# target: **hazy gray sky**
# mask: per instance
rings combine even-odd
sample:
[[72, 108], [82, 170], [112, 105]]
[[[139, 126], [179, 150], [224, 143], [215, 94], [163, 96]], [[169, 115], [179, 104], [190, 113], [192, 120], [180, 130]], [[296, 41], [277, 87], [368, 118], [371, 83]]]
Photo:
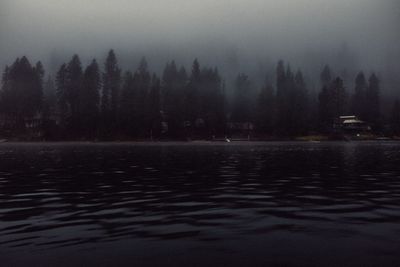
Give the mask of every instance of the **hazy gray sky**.
[[51, 62], [57, 55], [70, 57], [73, 52], [81, 55], [85, 64], [91, 57], [102, 58], [109, 48], [114, 48], [122, 57], [121, 61], [144, 55], [149, 58], [150, 65], [164, 64], [165, 60], [176, 58], [186, 65], [194, 56], [207, 63], [214, 64], [233, 57], [239, 68], [275, 61], [281, 58], [291, 61], [295, 66], [314, 63], [310, 68], [319, 68], [320, 63], [334, 58], [344, 43], [356, 54], [354, 60], [357, 67], [384, 72], [389, 66], [399, 74], [400, 50], [400, 5], [398, 0], [251, 0], [104, 0], [0, 0], [0, 62], [2, 66], [13, 61], [18, 56], [27, 55], [34, 61], [40, 59], [47, 63]]

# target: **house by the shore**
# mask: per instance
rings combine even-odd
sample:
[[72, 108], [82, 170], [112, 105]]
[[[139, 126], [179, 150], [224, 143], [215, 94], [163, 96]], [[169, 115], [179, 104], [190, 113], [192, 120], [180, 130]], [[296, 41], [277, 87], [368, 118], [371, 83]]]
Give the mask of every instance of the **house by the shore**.
[[42, 126], [43, 120], [42, 114], [38, 113], [31, 117], [20, 117], [7, 114], [0, 114], [0, 137], [13, 137], [18, 136], [23, 134], [24, 138], [33, 139], [41, 138], [43, 134]]
[[341, 116], [334, 121], [333, 128], [335, 132], [341, 132], [345, 134], [355, 134], [368, 133], [372, 130], [370, 126], [367, 122], [360, 120], [357, 116], [353, 115], [349, 115], [351, 116]]

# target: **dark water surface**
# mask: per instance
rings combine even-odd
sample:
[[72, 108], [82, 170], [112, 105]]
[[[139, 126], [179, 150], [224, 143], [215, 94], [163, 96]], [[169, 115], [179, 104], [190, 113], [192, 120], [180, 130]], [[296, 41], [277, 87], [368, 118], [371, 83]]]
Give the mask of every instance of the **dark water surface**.
[[183, 144], [173, 143], [151, 144], [0, 144], [0, 266], [400, 266], [400, 143], [382, 142], [334, 143], [213, 143]]

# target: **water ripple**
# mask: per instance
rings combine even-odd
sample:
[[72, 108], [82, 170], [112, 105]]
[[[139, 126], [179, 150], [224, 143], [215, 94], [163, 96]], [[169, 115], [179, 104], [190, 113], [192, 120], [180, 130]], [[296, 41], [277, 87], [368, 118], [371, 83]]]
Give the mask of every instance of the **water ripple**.
[[66, 145], [0, 146], [0, 250], [26, 249], [31, 246], [53, 250], [63, 247], [78, 247], [87, 244], [98, 244], [136, 239], [170, 242], [174, 240], [189, 240], [204, 243], [241, 238], [248, 239], [273, 237], [277, 235], [289, 237], [296, 235], [309, 238], [368, 238], [372, 236], [391, 247], [395, 244], [400, 245], [395, 238], [400, 232], [400, 170], [399, 145], [385, 146], [368, 144], [352, 146], [344, 144], [328, 145], [292, 144], [253, 144], [251, 148], [247, 145], [186, 146], [122, 145]]

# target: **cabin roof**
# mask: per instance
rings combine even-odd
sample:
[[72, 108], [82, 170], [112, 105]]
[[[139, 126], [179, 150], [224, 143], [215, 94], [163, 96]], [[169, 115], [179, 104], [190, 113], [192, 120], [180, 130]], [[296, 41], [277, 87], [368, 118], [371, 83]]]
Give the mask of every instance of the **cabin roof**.
[[338, 118], [343, 119], [352, 119], [356, 120], [358, 118], [354, 115], [351, 115], [347, 116], [341, 116]]
[[343, 123], [344, 124], [360, 124], [364, 123], [363, 121], [356, 119], [346, 119], [348, 120], [344, 120]]

